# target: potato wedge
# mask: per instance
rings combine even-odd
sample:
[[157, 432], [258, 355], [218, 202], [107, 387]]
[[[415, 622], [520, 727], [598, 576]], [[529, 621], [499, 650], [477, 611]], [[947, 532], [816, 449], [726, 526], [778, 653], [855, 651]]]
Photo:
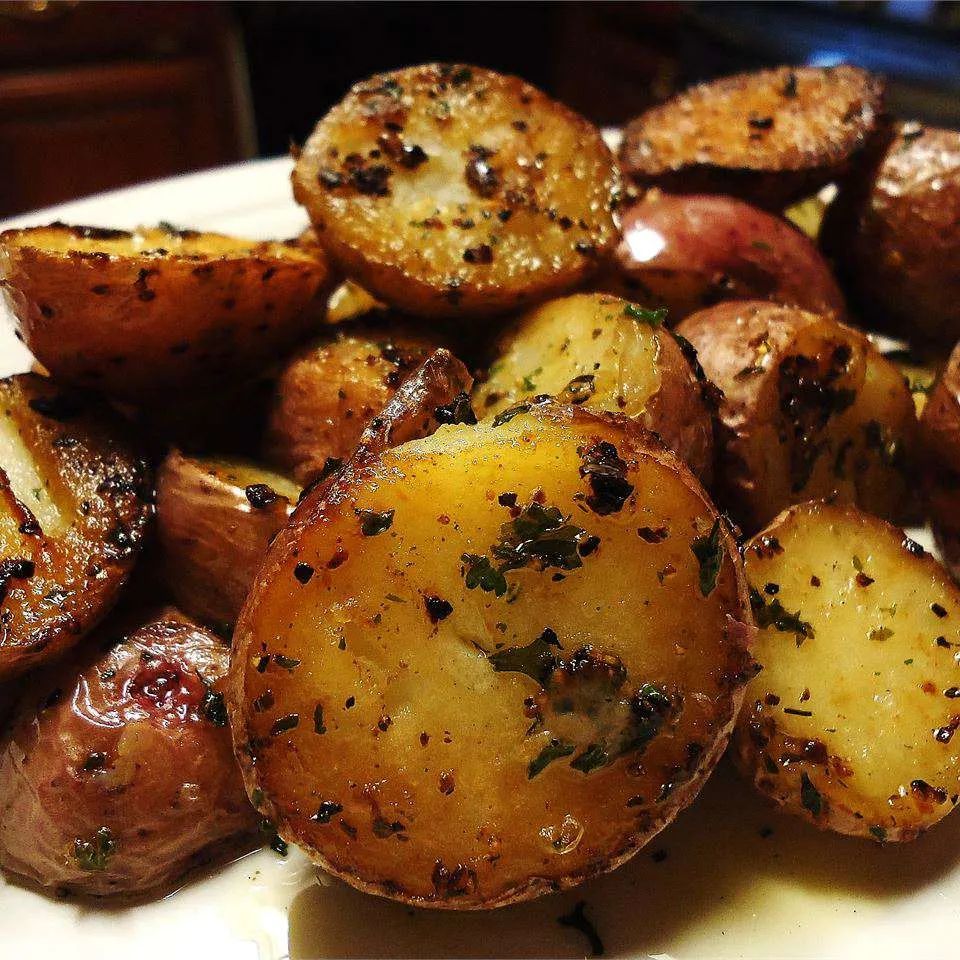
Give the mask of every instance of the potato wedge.
[[689, 316], [677, 330], [695, 346], [707, 377], [723, 391], [719, 414], [716, 494], [746, 532], [755, 532], [789, 504], [832, 495], [887, 518], [905, 521], [915, 518], [915, 482], [907, 473], [916, 442], [916, 414], [910, 390], [901, 373], [859, 332], [828, 317], [767, 303], [749, 301], [722, 304]]
[[844, 318], [846, 311], [844, 298], [827, 265], [812, 241], [783, 219], [730, 197], [702, 195], [675, 196], [650, 190], [644, 199], [622, 212], [622, 239], [616, 251], [616, 267], [601, 280], [605, 288], [650, 305], [667, 307], [670, 323], [676, 323], [699, 309], [728, 300], [767, 300]]
[[303, 847], [316, 863], [360, 889], [421, 906], [455, 909], [491, 908], [576, 884], [625, 861], [692, 799], [721, 753], [752, 661], [747, 650], [749, 616], [736, 546], [701, 487], [676, 457], [630, 420], [545, 404], [494, 422], [444, 427], [430, 437], [348, 465], [331, 484], [309, 495], [273, 544], [235, 630], [230, 705], [235, 742], [251, 795], [284, 838]]
[[821, 238], [825, 250], [836, 261], [840, 277], [856, 306], [876, 327], [914, 341], [950, 349], [960, 337], [960, 132], [923, 126], [914, 122], [899, 125], [882, 153], [842, 190], [828, 210]]
[[0, 867], [50, 890], [98, 896], [140, 893], [177, 880], [192, 866], [251, 844], [259, 821], [245, 794], [231, 748], [223, 692], [229, 650], [214, 636], [171, 609], [133, 623], [110, 621], [86, 653], [33, 680], [24, 690], [0, 751]]
[[927, 509], [932, 530], [943, 560], [955, 579], [960, 579], [960, 345], [954, 349], [947, 364], [937, 379], [928, 397], [921, 416], [919, 432], [924, 470], [923, 479]]
[[522, 80], [469, 66], [428, 64], [375, 76], [356, 85], [319, 123], [301, 152], [293, 177], [295, 198], [307, 208], [321, 244], [342, 271], [384, 302], [415, 315], [464, 317], [497, 313], [571, 289], [595, 271], [603, 254], [616, 244], [616, 231], [612, 213], [616, 176], [613, 159], [597, 128]]
[[745, 775], [774, 803], [824, 829], [884, 841], [912, 840], [951, 811], [960, 793], [960, 738], [952, 739], [960, 721], [960, 667], [954, 654], [960, 643], [960, 592], [937, 562], [898, 529], [851, 506], [812, 502], [789, 508], [747, 546], [745, 556], [759, 638], [754, 652], [764, 669], [748, 686], [747, 699], [737, 724], [734, 755]]
[[157, 477], [157, 529], [165, 580], [178, 606], [188, 614], [220, 629], [230, 628], [235, 621], [270, 542], [287, 521], [297, 500], [299, 488], [287, 478], [245, 462], [190, 458], [173, 449], [161, 464]]
[[216, 234], [180, 231], [164, 226], [130, 232], [55, 224], [45, 227], [6, 231], [0, 234], [0, 277], [23, 341], [57, 380], [100, 389], [114, 397], [135, 402], [158, 401], [156, 394], [171, 387], [253, 372], [310, 334], [317, 321], [307, 307], [330, 283], [330, 270], [319, 248], [301, 249], [294, 243], [263, 243]]
[[497, 414], [534, 395], [548, 395], [592, 409], [621, 413], [653, 431], [703, 479], [711, 473], [713, 450], [712, 408], [685, 353], [672, 334], [662, 327], [663, 313], [607, 294], [578, 294], [548, 302], [528, 312], [503, 335], [487, 380], [478, 386], [474, 399], [479, 415]]
[[880, 131], [883, 108], [883, 83], [878, 77], [856, 67], [842, 66], [823, 68], [786, 66], [733, 76], [695, 86], [641, 115], [626, 127], [619, 157], [623, 172], [643, 187], [658, 186], [674, 192], [728, 194], [771, 210], [781, 210], [790, 203], [810, 195], [847, 172], [851, 161]]
[[24, 374], [0, 380], [0, 648], [0, 680], [5, 680], [58, 656], [91, 629], [113, 605], [139, 553], [153, 510], [151, 476], [147, 465], [124, 440], [124, 431], [116, 415], [89, 397], [70, 392], [35, 374]]
[[352, 454], [369, 422], [385, 405], [405, 377], [425, 359], [437, 345], [432, 338], [404, 329], [348, 326], [331, 330], [323, 339], [302, 349], [289, 360], [277, 379], [265, 434], [264, 453], [269, 462], [304, 485], [323, 472], [328, 459], [343, 460]]

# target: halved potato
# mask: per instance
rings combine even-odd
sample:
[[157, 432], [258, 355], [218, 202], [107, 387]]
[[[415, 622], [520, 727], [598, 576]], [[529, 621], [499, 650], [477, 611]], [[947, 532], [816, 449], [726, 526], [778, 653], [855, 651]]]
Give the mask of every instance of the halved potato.
[[190, 867], [252, 842], [259, 821], [247, 800], [231, 749], [223, 691], [229, 651], [215, 636], [168, 609], [151, 618], [111, 621], [86, 653], [35, 679], [23, 692], [0, 751], [0, 867], [47, 889], [99, 896], [138, 893], [179, 879]]
[[195, 460], [173, 449], [164, 460], [157, 475], [157, 528], [165, 579], [177, 604], [188, 614], [219, 628], [233, 626], [270, 542], [287, 521], [300, 489], [285, 477], [249, 463], [205, 458]]
[[362, 890], [423, 906], [453, 909], [491, 908], [575, 884], [624, 862], [692, 799], [722, 752], [752, 661], [747, 650], [749, 612], [735, 543], [695, 478], [677, 458], [629, 420], [546, 404], [487, 423], [443, 427], [432, 436], [350, 464], [330, 484], [309, 494], [272, 546], [235, 630], [230, 703], [234, 737], [251, 796], [285, 839], [301, 845], [317, 864]]
[[293, 178], [295, 196], [308, 210], [321, 244], [342, 271], [387, 304], [421, 316], [489, 315], [569, 290], [595, 271], [603, 254], [617, 242], [612, 210], [616, 176], [614, 162], [598, 130], [581, 117], [519, 79], [471, 66], [429, 64], [378, 75], [356, 85], [319, 123], [300, 154]]
[[844, 298], [829, 269], [813, 242], [787, 221], [732, 197], [701, 195], [674, 196], [651, 190], [645, 198], [622, 212], [622, 239], [616, 251], [616, 266], [602, 277], [606, 288], [650, 305], [667, 307], [670, 322], [675, 323], [699, 309], [728, 300], [769, 300], [843, 318], [846, 312]]
[[853, 507], [812, 502], [787, 510], [748, 545], [745, 554], [755, 618], [760, 629], [755, 653], [764, 670], [752, 681], [737, 725], [734, 756], [746, 776], [775, 803], [822, 828], [883, 841], [912, 840], [952, 810], [960, 792], [960, 738], [953, 738], [960, 723], [960, 668], [955, 651], [960, 647], [960, 592], [937, 562], [900, 530]]
[[695, 86], [641, 115], [626, 127], [620, 153], [621, 168], [640, 186], [659, 186], [675, 192], [728, 194], [756, 204], [777, 211], [847, 173], [850, 162], [881, 130], [884, 86], [880, 78], [856, 67], [842, 66], [823, 68], [785, 66], [727, 77]]
[[767, 303], [747, 301], [723, 304], [691, 315], [677, 330], [695, 346], [707, 377], [723, 391], [719, 417], [716, 493], [718, 498], [747, 532], [755, 532], [788, 505], [812, 498], [834, 495], [887, 518], [905, 521], [914, 517], [917, 485], [908, 470], [915, 445], [916, 417], [910, 389], [902, 374], [859, 332], [828, 317]]
[[305, 485], [323, 471], [328, 459], [342, 460], [352, 454], [371, 419], [381, 410], [405, 377], [425, 359], [437, 345], [434, 339], [412, 331], [407, 326], [389, 330], [381, 327], [339, 327], [331, 331], [321, 340], [301, 350], [289, 360], [277, 379], [266, 431], [264, 451], [267, 459], [280, 470]]
[[33, 373], [0, 380], [0, 681], [58, 656], [88, 632], [112, 606], [138, 554], [153, 511], [150, 469], [125, 440], [121, 422], [109, 409], [85, 395], [71, 392]]
[[160, 226], [131, 232], [54, 224], [47, 227], [12, 230], [0, 234], [0, 278], [23, 339], [40, 362], [59, 380], [102, 390], [112, 396], [135, 402], [153, 399], [166, 388], [254, 371], [304, 338], [316, 324], [314, 313], [306, 309], [330, 282], [330, 270], [319, 248], [302, 249], [293, 242], [262, 242]]
[[709, 476], [712, 464], [713, 444], [712, 409], [691, 364], [672, 334], [662, 327], [663, 313], [607, 294], [580, 294], [548, 302], [524, 315], [500, 338], [497, 356], [486, 379], [475, 391], [476, 408], [480, 415], [497, 414], [532, 396], [548, 395], [595, 410], [605, 410], [629, 416], [661, 437], [701, 477]]
[[960, 345], [954, 349], [947, 364], [937, 379], [928, 397], [920, 419], [920, 433], [924, 470], [923, 480], [930, 523], [939, 549], [945, 563], [955, 578], [960, 579]]
[[875, 327], [918, 342], [950, 349], [960, 337], [960, 132], [911, 123], [901, 123], [855, 178], [850, 179], [828, 210], [821, 236], [823, 246], [837, 266], [852, 300]]

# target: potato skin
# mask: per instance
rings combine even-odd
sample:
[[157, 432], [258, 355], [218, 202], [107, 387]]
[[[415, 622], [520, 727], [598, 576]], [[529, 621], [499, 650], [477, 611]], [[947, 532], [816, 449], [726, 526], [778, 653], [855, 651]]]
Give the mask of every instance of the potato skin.
[[264, 469], [241, 463], [191, 458], [173, 449], [162, 462], [157, 475], [157, 531], [165, 580], [179, 607], [191, 616], [221, 629], [233, 625], [271, 540], [286, 523], [300, 490], [290, 481]]
[[495, 415], [531, 396], [546, 395], [562, 398], [571, 392], [571, 384], [579, 384], [577, 402], [586, 409], [618, 413], [634, 418], [640, 425], [658, 434], [702, 480], [710, 477], [713, 459], [713, 407], [681, 346], [650, 310], [609, 294], [577, 294], [547, 302], [526, 313], [501, 336], [488, 379], [475, 390], [475, 406], [479, 416]]
[[600, 259], [617, 241], [612, 209], [617, 176], [613, 159], [598, 130], [584, 119], [520, 79], [464, 65], [426, 64], [375, 76], [354, 86], [319, 122], [300, 155], [293, 177], [295, 198], [307, 208], [319, 240], [338, 267], [378, 299], [410, 314], [432, 317], [486, 316], [570, 290], [596, 271]]
[[877, 327], [917, 342], [951, 349], [960, 335], [960, 132], [908, 123], [899, 125], [883, 151], [843, 188], [827, 213], [821, 238], [825, 251], [836, 261], [841, 280], [857, 307]]
[[[624, 418], [600, 416], [575, 408], [544, 405], [494, 426], [451, 426], [373, 459], [352, 461], [330, 484], [309, 494], [272, 547], [235, 630], [229, 702], [235, 742], [251, 794], [285, 839], [300, 844], [319, 865], [361, 890], [421, 906], [451, 909], [489, 909], [573, 885], [624, 862], [693, 798], [722, 751], [752, 661], [747, 650], [749, 615], [735, 544], [692, 474], [651, 436]], [[589, 696], [574, 675], [616, 685], [624, 668], [660, 686], [684, 707], [667, 734], [650, 740], [640, 765], [623, 756], [600, 768], [576, 767], [575, 745], [549, 764], [541, 748], [550, 736], [583, 744], [596, 735], [591, 723], [615, 723], [617, 698], [607, 699], [607, 720], [554, 715], [546, 688], [569, 676], [570, 697]], [[570, 573], [510, 568], [505, 595], [463, 579], [505, 521], [533, 514], [528, 499], [547, 508], [554, 505], [601, 540]], [[583, 451], [614, 444], [637, 495], [603, 516], [578, 471]], [[513, 656], [539, 634], [544, 649], [526, 670], [556, 667], [541, 681], [505, 661], [491, 669], [488, 657]], [[706, 584], [692, 545], [710, 539], [717, 585]]]
[[87, 633], [111, 609], [139, 554], [153, 513], [151, 471], [128, 441], [117, 415], [92, 397], [65, 389], [33, 373], [0, 380], [0, 448], [4, 465], [0, 472], [0, 680], [6, 680], [60, 655]]
[[960, 791], [960, 759], [953, 733], [958, 724], [956, 647], [960, 641], [960, 593], [936, 560], [900, 530], [851, 506], [816, 501], [789, 508], [746, 546], [745, 557], [759, 634], [754, 653], [764, 668], [750, 683], [734, 736], [733, 756], [743, 774], [773, 803], [823, 829], [884, 842], [913, 840], [953, 809]]
[[903, 375], [859, 332], [828, 317], [757, 301], [724, 303], [686, 318], [677, 331], [694, 345], [707, 377], [724, 393], [719, 412], [716, 495], [747, 532], [755, 532], [788, 505], [807, 499], [833, 495], [885, 517], [906, 521], [915, 516], [915, 484], [906, 472], [916, 444], [916, 415], [910, 391]]
[[844, 298], [826, 263], [811, 240], [785, 220], [731, 197], [703, 195], [670, 195], [651, 190], [642, 200], [622, 212], [622, 239], [616, 250], [616, 266], [601, 281], [612, 291], [650, 305], [662, 305], [668, 309], [668, 323], [675, 324], [700, 309], [728, 300], [767, 300], [844, 318], [846, 311]]
[[405, 377], [430, 354], [437, 344], [432, 338], [411, 331], [363, 326], [336, 328], [317, 342], [302, 349], [289, 360], [277, 378], [264, 441], [264, 454], [271, 464], [304, 485], [323, 472], [328, 459], [343, 460], [352, 454], [369, 422], [385, 405]]
[[925, 503], [936, 542], [944, 562], [955, 578], [960, 578], [960, 345], [954, 350], [931, 390], [921, 415], [919, 432], [923, 465]]
[[229, 650], [213, 635], [171, 610], [141, 622], [125, 639], [108, 627], [86, 653], [33, 680], [23, 694], [3, 740], [0, 769], [0, 867], [45, 888], [96, 896], [141, 893], [174, 881], [190, 868], [232, 844], [249, 841], [258, 819], [246, 799], [230, 745], [222, 699]]
[[785, 66], [727, 77], [695, 86], [644, 113], [626, 127], [619, 155], [622, 171], [642, 187], [658, 186], [671, 192], [726, 194], [768, 209], [779, 210], [846, 174], [854, 157], [880, 132], [883, 109], [883, 82], [860, 68], [845, 66], [822, 68]]
[[126, 401], [164, 404], [163, 391], [215, 377], [227, 378], [256, 371], [270, 358], [303, 340], [316, 325], [308, 305], [333, 282], [322, 250], [300, 248], [294, 243], [264, 243], [190, 231], [143, 228], [134, 233], [52, 223], [49, 227], [5, 231], [0, 237], [0, 276], [24, 342], [55, 379], [99, 390]]

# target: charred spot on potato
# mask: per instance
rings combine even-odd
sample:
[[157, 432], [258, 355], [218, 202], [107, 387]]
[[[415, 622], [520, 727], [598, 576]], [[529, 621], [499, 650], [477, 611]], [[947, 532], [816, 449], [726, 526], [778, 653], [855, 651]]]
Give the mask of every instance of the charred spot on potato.
[[228, 716], [224, 696], [221, 692], [208, 689], [204, 694], [201, 706], [204, 717], [215, 726], [224, 727], [228, 724]]
[[629, 466], [621, 459], [615, 446], [607, 441], [598, 441], [577, 450], [581, 459], [580, 476], [586, 479], [591, 491], [586, 498], [585, 502], [594, 512], [602, 516], [621, 511], [635, 488], [625, 477]]
[[298, 562], [294, 568], [294, 576], [301, 584], [306, 585], [310, 581], [314, 574], [314, 568], [309, 564], [302, 562]]
[[377, 536], [387, 531], [392, 526], [395, 512], [394, 508], [380, 512], [362, 509], [355, 511], [361, 522], [361, 531], [364, 537]]
[[456, 424], [460, 423], [473, 425], [477, 423], [477, 417], [472, 407], [469, 395], [461, 390], [449, 404], [437, 406], [434, 411], [434, 418], [440, 424]]
[[436, 596], [429, 596], [425, 598], [425, 605], [430, 621], [435, 624], [449, 617], [453, 610], [452, 604], [448, 601]]

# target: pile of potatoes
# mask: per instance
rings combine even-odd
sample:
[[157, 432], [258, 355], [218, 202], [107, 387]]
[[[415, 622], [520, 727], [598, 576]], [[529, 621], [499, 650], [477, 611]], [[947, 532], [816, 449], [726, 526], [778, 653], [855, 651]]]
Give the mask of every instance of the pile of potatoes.
[[[192, 867], [261, 842], [299, 845], [319, 867], [365, 891], [425, 907], [484, 910], [566, 888], [624, 863], [692, 801], [729, 745], [733, 761], [768, 800], [820, 827], [885, 843], [913, 839], [952, 810], [960, 793], [960, 590], [960, 347], [959, 278], [960, 134], [890, 119], [882, 79], [855, 68], [776, 68], [696, 86], [630, 122], [616, 158], [592, 124], [521, 80], [467, 65], [426, 64], [363, 80], [323, 117], [296, 158], [292, 186], [312, 225], [298, 240], [262, 243], [160, 225], [131, 232], [58, 224], [0, 234], [1, 287], [40, 371], [0, 381], [0, 676], [6, 713], [0, 760], [0, 867], [42, 888], [99, 896], [160, 890]], [[948, 570], [897, 527], [929, 519]]]

